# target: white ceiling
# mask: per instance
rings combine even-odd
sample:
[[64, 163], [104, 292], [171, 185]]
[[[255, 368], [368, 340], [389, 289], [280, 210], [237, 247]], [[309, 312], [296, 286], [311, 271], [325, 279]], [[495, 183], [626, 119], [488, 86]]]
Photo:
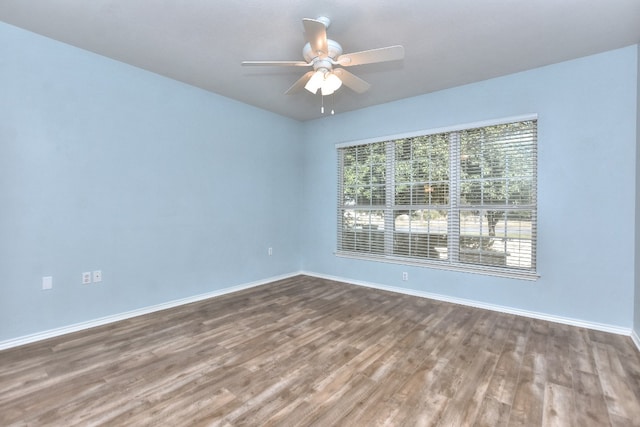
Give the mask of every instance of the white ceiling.
[[303, 91], [294, 95], [283, 94], [307, 70], [303, 68], [241, 67], [241, 60], [302, 60], [303, 35], [302, 18], [330, 17], [332, 23], [328, 30], [329, 37], [339, 42], [346, 53], [398, 44], [405, 46], [405, 59], [401, 61], [350, 67], [350, 71], [373, 85], [367, 93], [359, 95], [347, 88], [340, 89], [334, 96], [335, 113], [344, 112], [486, 79], [630, 45], [640, 42], [640, 0], [268, 0], [1, 0], [0, 20], [78, 47], [298, 120], [320, 118], [320, 96]]

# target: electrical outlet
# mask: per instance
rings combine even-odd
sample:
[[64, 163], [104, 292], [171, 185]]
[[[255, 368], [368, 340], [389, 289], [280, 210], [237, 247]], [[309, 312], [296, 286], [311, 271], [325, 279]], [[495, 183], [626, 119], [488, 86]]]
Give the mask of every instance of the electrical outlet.
[[271, 256], [273, 255], [273, 251], [271, 247], [269, 247], [268, 250], [268, 255]]
[[408, 272], [403, 272], [402, 275], [402, 280], [404, 281], [408, 281]]
[[42, 279], [42, 288], [43, 290], [47, 290], [52, 289], [53, 285], [53, 280], [52, 276], [43, 276]]
[[93, 282], [96, 283], [101, 282], [102, 280], [102, 275], [101, 270], [97, 270], [93, 271]]
[[90, 272], [83, 272], [82, 275], [82, 284], [90, 284], [92, 281], [92, 273]]

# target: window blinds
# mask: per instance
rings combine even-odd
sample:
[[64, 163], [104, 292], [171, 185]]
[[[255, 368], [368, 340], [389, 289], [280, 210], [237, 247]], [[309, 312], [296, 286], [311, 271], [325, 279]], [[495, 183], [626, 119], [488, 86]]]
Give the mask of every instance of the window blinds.
[[532, 119], [457, 130], [417, 135], [338, 148], [338, 210], [337, 251], [339, 255], [528, 278], [536, 276], [536, 218], [537, 120]]

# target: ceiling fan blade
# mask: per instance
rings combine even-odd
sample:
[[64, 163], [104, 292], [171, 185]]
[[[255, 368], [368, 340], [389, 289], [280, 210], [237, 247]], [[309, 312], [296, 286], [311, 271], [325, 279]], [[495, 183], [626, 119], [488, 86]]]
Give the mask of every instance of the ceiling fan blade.
[[303, 23], [305, 31], [305, 37], [309, 43], [314, 53], [322, 58], [327, 56], [328, 50], [327, 42], [326, 25], [321, 21], [307, 18], [303, 18]]
[[343, 66], [350, 66], [389, 61], [400, 60], [404, 58], [404, 47], [399, 45], [382, 48], [369, 50], [347, 54], [339, 55], [337, 62]]
[[297, 92], [303, 88], [314, 73], [314, 71], [310, 71], [306, 73], [291, 86], [285, 93], [286, 95], [292, 94]]
[[309, 66], [312, 64], [302, 61], [242, 61], [242, 66]]
[[342, 80], [343, 84], [358, 93], [363, 93], [367, 91], [371, 86], [370, 84], [363, 80], [346, 70], [339, 68], [337, 68], [332, 71], [336, 75]]

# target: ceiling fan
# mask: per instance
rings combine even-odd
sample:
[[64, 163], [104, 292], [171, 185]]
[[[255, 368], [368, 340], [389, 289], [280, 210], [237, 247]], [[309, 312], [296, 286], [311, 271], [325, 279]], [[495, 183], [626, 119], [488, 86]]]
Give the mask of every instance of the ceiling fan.
[[307, 72], [288, 89], [285, 94], [295, 93], [304, 88], [315, 95], [319, 90], [323, 96], [332, 94], [343, 84], [358, 93], [363, 93], [370, 88], [370, 84], [341, 67], [345, 67], [404, 59], [404, 50], [403, 46], [398, 45], [346, 54], [343, 54], [342, 46], [335, 41], [327, 38], [326, 31], [330, 24], [329, 17], [320, 17], [316, 19], [303, 18], [303, 23], [305, 35], [307, 42], [302, 51], [305, 61], [242, 61], [243, 66], [288, 66], [313, 67], [311, 71]]

